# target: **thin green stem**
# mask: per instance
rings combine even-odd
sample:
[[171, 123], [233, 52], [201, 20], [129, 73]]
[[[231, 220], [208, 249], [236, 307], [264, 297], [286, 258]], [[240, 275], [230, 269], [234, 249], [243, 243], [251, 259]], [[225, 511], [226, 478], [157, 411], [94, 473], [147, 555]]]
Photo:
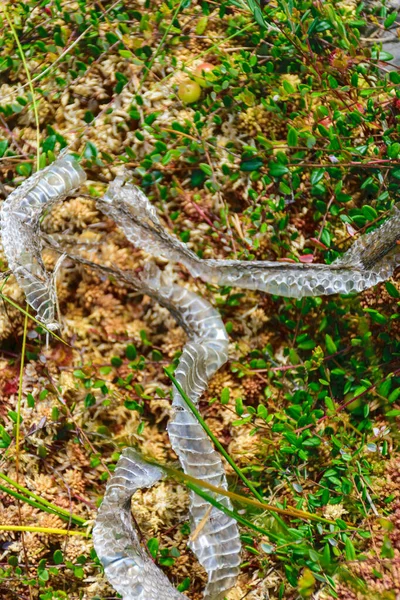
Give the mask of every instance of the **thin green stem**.
[[16, 470], [17, 478], [18, 480], [19, 464], [20, 436], [21, 409], [23, 386], [24, 367], [27, 335], [28, 326], [29, 308], [27, 304], [27, 309], [25, 314], [23, 336], [22, 345], [20, 366], [19, 381], [17, 403], [17, 413], [16, 430], [15, 439], [16, 461]]
[[31, 315], [30, 315], [28, 311], [23, 308], [18, 304], [11, 299], [0, 292], [0, 298], [2, 299], [18, 310], [23, 314], [40, 326], [48, 333], [54, 337], [59, 341], [68, 346], [70, 345], [51, 330], [47, 328], [44, 324]]
[[[45, 510], [44, 506], [48, 508], [53, 512], [55, 512], [61, 516], [61, 515], [65, 518], [70, 519], [76, 523], [76, 524], [83, 525], [87, 522], [85, 519], [71, 513], [67, 510], [62, 508], [55, 505], [43, 498], [37, 495], [13, 480], [4, 474], [0, 473], [0, 478], [8, 483], [27, 496], [34, 501], [36, 506]], [[11, 493], [8, 489], [7, 493]], [[26, 497], [23, 497], [24, 502]]]
[[171, 380], [177, 389], [179, 393], [189, 408], [193, 413], [199, 422], [218, 450], [224, 457], [234, 470], [237, 475], [250, 490], [257, 499], [261, 502], [263, 501], [261, 494], [257, 491], [251, 481], [249, 481], [224, 448], [205, 422], [197, 408], [184, 391], [179, 383], [173, 375], [169, 373], [167, 369], [163, 370]]
[[7, 487], [0, 484], [0, 490], [5, 493], [8, 494], [18, 500], [20, 500], [30, 505], [35, 508], [37, 508], [49, 513], [50, 514], [55, 514], [55, 512], [32, 500]]
[[280, 537], [276, 535], [244, 518], [235, 511], [228, 508], [223, 504], [217, 500], [211, 495], [207, 493], [199, 487], [191, 482], [187, 481], [186, 483], [187, 487], [199, 496], [224, 513], [234, 519], [241, 524], [270, 538], [276, 540]]
[[37, 142], [36, 168], [37, 172], [40, 168], [40, 128], [38, 108], [38, 104], [35, 97], [35, 92], [31, 76], [24, 52], [16, 31], [13, 24], [6, 7], [4, 7], [4, 13], [16, 42], [27, 77], [29, 88], [31, 93], [36, 126], [36, 144]]
[[181, 0], [178, 5], [166, 30], [165, 31], [163, 36], [158, 46], [155, 51], [151, 60], [148, 66], [145, 65], [145, 72], [139, 83], [138, 92], [141, 90], [143, 84], [146, 80], [159, 53], [166, 39], [181, 8], [183, 4], [184, 0]]

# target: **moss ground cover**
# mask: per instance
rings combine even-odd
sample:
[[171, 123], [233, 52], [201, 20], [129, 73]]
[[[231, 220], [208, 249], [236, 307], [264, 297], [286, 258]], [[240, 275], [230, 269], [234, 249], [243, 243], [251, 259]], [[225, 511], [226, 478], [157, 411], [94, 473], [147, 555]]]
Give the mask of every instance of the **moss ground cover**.
[[[43, 167], [68, 146], [81, 157], [89, 179], [87, 187], [45, 216], [42, 228], [95, 262], [138, 270], [149, 257], [131, 248], [112, 222], [96, 211], [93, 200], [124, 167], [150, 198], [167, 227], [202, 257], [331, 263], [358, 233], [372, 230], [399, 200], [400, 162], [400, 75], [370, 27], [385, 34], [399, 18], [384, 2], [281, 0], [263, 2], [236, 0], [218, 2], [126, 0], [116, 1], [6, 1], [0, 8], [0, 193], [3, 198], [38, 167]], [[220, 310], [230, 337], [230, 362], [213, 379], [199, 409], [207, 425], [263, 500], [281, 513], [234, 501], [242, 521], [243, 561], [240, 579], [227, 598], [274, 598], [395, 599], [400, 593], [399, 564], [400, 470], [398, 442], [400, 407], [400, 284], [398, 276], [357, 296], [336, 296], [293, 300], [230, 288], [217, 288], [191, 279], [183, 268], [157, 261], [184, 285], [206, 296]], [[186, 336], [165, 310], [121, 284], [66, 260], [60, 270], [58, 290], [63, 329], [46, 347], [46, 332], [25, 313], [24, 297], [11, 276], [0, 281], [0, 473], [0, 596], [7, 600], [117, 598], [104, 578], [90, 541], [90, 526], [122, 447], [132, 444], [162, 463], [174, 461], [165, 429], [170, 410], [168, 373], [176, 364]], [[133, 510], [154, 559], [192, 600], [200, 598], [205, 576], [187, 549], [187, 482], [173, 475], [159, 486], [136, 496]], [[250, 497], [249, 489], [228, 464], [231, 492]], [[58, 256], [46, 250], [44, 263], [51, 270]], [[299, 517], [299, 511], [315, 515], [314, 519]], [[8, 270], [3, 253], [0, 268]]]

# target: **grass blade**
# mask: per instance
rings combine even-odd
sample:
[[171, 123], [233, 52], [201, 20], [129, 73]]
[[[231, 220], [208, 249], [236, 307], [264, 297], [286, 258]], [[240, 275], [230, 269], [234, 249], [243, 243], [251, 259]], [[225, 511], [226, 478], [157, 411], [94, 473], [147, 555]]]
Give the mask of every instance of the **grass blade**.
[[78, 531], [73, 531], [61, 529], [30, 526], [0, 525], [0, 531], [12, 531], [19, 532], [17, 531], [40, 533], [44, 533], [50, 535], [61, 535], [74, 536], [91, 537], [89, 533]]
[[[193, 477], [171, 467], [146, 458], [147, 462], [155, 465], [162, 469], [169, 475], [182, 482], [189, 487], [189, 484], [207, 489], [219, 495], [225, 496], [236, 502], [266, 511], [289, 517], [320, 522], [331, 525], [336, 525], [335, 521], [333, 521], [312, 513], [291, 507], [285, 509], [262, 502], [215, 486], [205, 481]], [[349, 528], [355, 529], [351, 524], [346, 522]]]
[[71, 347], [68, 343], [52, 331], [47, 328], [46, 326], [31, 315], [17, 303], [0, 292], [0, 298], [7, 302], [12, 306], [18, 310], [23, 314], [40, 326], [48, 333], [67, 346]]
[[189, 408], [191, 410], [218, 450], [224, 457], [234, 470], [237, 475], [261, 503], [263, 499], [261, 495], [255, 488], [251, 481], [249, 481], [224, 448], [205, 422], [197, 408], [184, 391], [181, 386], [173, 375], [169, 373], [167, 369], [163, 370], [173, 383], [181, 396]]
[[12, 32], [14, 38], [26, 73], [28, 84], [31, 94], [36, 127], [36, 141], [37, 145], [36, 162], [36, 170], [39, 171], [40, 167], [40, 126], [38, 108], [38, 104], [35, 97], [35, 92], [31, 76], [24, 52], [16, 31], [12, 21], [6, 7], [4, 7], [4, 13], [7, 21]]
[[62, 508], [57, 506], [35, 494], [18, 483], [14, 481], [4, 474], [0, 473], [0, 478], [8, 483], [18, 490], [22, 494], [18, 494], [12, 490], [4, 486], [0, 486], [0, 489], [11, 495], [47, 512], [52, 512], [65, 519], [73, 521], [76, 525], [83, 525], [87, 522], [84, 518], [77, 516]]

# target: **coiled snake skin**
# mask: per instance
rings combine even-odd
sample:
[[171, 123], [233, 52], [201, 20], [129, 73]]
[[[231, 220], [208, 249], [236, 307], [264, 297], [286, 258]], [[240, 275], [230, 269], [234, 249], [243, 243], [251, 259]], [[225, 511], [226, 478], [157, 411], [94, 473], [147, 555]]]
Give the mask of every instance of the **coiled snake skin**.
[[[193, 276], [215, 284], [242, 287], [284, 296], [299, 297], [325, 294], [358, 292], [390, 277], [400, 262], [400, 210], [395, 207], [390, 218], [374, 232], [361, 236], [343, 256], [330, 265], [316, 264], [289, 264], [265, 261], [203, 260], [164, 230], [154, 208], [142, 192], [119, 176], [110, 186], [104, 197], [97, 202], [99, 209], [114, 219], [134, 245], [155, 256], [160, 256], [183, 264]], [[137, 489], [154, 485], [163, 475], [160, 469], [145, 462], [135, 450], [129, 448], [124, 450], [108, 485], [93, 531], [94, 545], [110, 582], [125, 600], [161, 600], [187, 598], [174, 588], [142, 547], [130, 515], [130, 499]], [[28, 303], [36, 310], [38, 319], [51, 328], [56, 328], [55, 315], [56, 296], [53, 279], [45, 270], [41, 257], [42, 239], [39, 224], [42, 213], [84, 183], [85, 174], [73, 156], [63, 155], [52, 165], [31, 177], [8, 197], [1, 209], [1, 228], [3, 245], [12, 271], [26, 294]], [[183, 350], [175, 377], [191, 400], [196, 403], [206, 388], [210, 378], [227, 359], [228, 338], [219, 314], [206, 300], [182, 287], [172, 283], [153, 265], [149, 264], [140, 276], [96, 265], [92, 265], [127, 281], [136, 289], [146, 293], [169, 310], [186, 331], [189, 339]], [[204, 597], [211, 599], [221, 598], [234, 583], [239, 571], [240, 543], [236, 522], [192, 493], [190, 510], [192, 529], [197, 531], [189, 545], [209, 575]], [[173, 394], [174, 414], [167, 428], [172, 446], [178, 456], [185, 472], [222, 488], [227, 488], [225, 473], [219, 454], [214, 450], [206, 434], [175, 388]], [[230, 501], [223, 496], [216, 496], [219, 502], [230, 508]], [[92, 264], [85, 259], [74, 257], [85, 264]]]
[[[164, 280], [158, 269], [153, 268], [141, 278], [147, 292], [167, 308], [172, 306], [178, 321], [189, 335], [189, 341], [185, 346], [176, 371], [176, 379], [195, 403], [206, 388], [209, 379], [227, 359], [228, 338], [220, 317], [210, 304], [196, 294]], [[120, 577], [121, 573], [120, 561], [125, 561], [127, 557], [140, 565], [141, 556], [128, 544], [128, 551], [121, 555], [119, 527], [126, 531], [126, 523], [132, 522], [119, 514], [120, 500], [124, 497], [129, 515], [129, 489], [130, 474], [125, 467], [120, 469], [133, 456], [130, 449], [123, 453], [122, 463], [118, 463], [115, 475], [111, 479], [93, 531], [93, 537], [95, 548], [104, 566], [107, 577], [124, 599], [176, 598], [185, 596], [174, 591], [172, 596], [172, 585], [156, 587], [141, 568], [136, 571], [134, 593], [132, 589], [132, 580]], [[192, 493], [191, 498], [191, 510], [192, 530], [204, 524], [189, 545], [208, 574], [208, 582], [205, 592], [206, 598], [217, 598], [233, 585], [239, 570], [240, 556], [240, 544], [237, 526], [234, 520]], [[174, 414], [168, 426], [168, 431], [172, 447], [178, 456], [185, 472], [222, 488], [227, 488], [224, 469], [219, 455], [213, 448], [206, 434], [177, 391], [174, 389], [173, 400]], [[152, 474], [155, 482], [162, 474], [154, 467], [140, 463], [145, 472], [142, 485], [135, 481], [137, 487], [147, 487], [146, 478]], [[225, 496], [217, 496], [218, 501], [231, 509], [231, 503]], [[127, 487], [121, 486], [122, 477], [127, 477]], [[110, 563], [110, 553], [114, 558]], [[139, 587], [142, 592], [137, 594]]]

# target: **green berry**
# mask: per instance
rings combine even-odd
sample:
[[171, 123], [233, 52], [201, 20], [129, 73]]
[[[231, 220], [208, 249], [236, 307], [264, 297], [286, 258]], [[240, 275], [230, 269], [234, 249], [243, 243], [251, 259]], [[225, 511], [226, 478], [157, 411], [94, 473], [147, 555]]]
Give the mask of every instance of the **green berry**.
[[186, 104], [190, 104], [196, 102], [200, 98], [201, 94], [201, 88], [199, 84], [195, 81], [188, 79], [180, 83], [178, 90], [178, 97]]

